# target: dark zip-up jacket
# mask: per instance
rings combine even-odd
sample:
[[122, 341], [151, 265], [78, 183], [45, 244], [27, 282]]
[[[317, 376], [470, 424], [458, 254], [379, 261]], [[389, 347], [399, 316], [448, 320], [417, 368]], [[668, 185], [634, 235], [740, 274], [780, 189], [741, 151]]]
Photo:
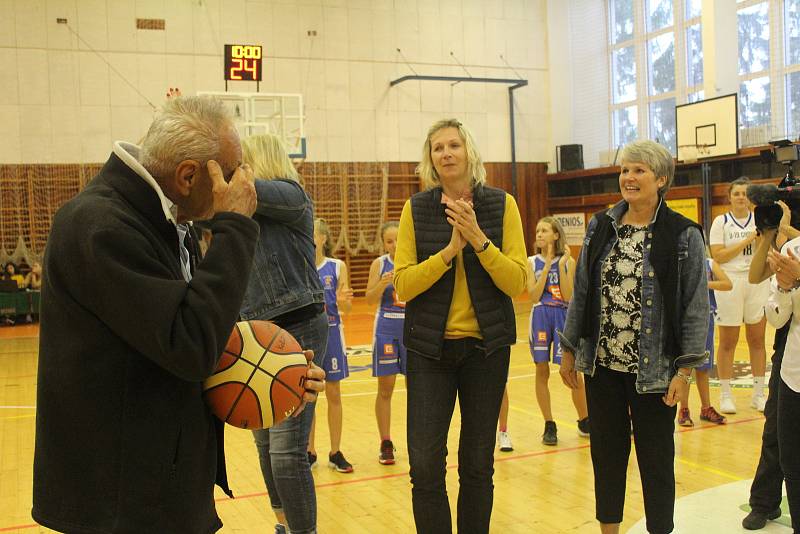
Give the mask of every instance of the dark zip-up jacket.
[[218, 423], [202, 399], [202, 381], [213, 373], [239, 312], [258, 235], [258, 226], [252, 219], [233, 213], [218, 213], [211, 221], [213, 243], [187, 284], [181, 273], [176, 226], [167, 219], [156, 191], [114, 153], [86, 189], [64, 205], [55, 215], [45, 254], [42, 294], [32, 518], [51, 529], [73, 533], [209, 533], [222, 527], [214, 506], [213, 482], [224, 473], [218, 460]]

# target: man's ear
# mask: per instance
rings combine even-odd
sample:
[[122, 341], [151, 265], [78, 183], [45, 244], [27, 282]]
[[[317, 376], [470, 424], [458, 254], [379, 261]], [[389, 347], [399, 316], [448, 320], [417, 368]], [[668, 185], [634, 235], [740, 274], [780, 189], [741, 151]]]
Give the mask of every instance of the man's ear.
[[200, 163], [195, 160], [184, 160], [178, 164], [174, 174], [176, 190], [179, 195], [184, 197], [189, 196], [192, 188], [198, 180], [200, 171], [202, 172]]

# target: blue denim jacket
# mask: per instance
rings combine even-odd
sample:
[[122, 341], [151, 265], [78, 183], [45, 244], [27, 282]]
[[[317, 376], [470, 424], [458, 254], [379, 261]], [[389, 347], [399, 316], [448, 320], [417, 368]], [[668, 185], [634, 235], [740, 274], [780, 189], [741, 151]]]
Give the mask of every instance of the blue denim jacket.
[[[682, 354], [675, 358], [674, 365], [670, 366], [670, 358], [664, 353], [667, 330], [662, 293], [656, 277], [648, 275], [654, 271], [648, 257], [657, 213], [665, 204], [661, 201], [650, 224], [644, 242], [641, 304], [642, 312], [639, 345], [639, 367], [636, 382], [637, 393], [653, 393], [666, 391], [678, 367], [697, 367], [703, 363], [708, 354], [705, 348], [708, 331], [709, 309], [704, 241], [700, 232], [694, 227], [687, 228], [678, 237], [678, 305], [682, 310], [680, 326]], [[600, 278], [602, 269], [595, 269], [595, 280], [589, 281], [588, 244], [597, 226], [597, 219], [593, 218], [589, 224], [576, 268], [573, 296], [569, 306], [563, 332], [558, 333], [563, 347], [573, 352], [577, 371], [594, 377], [596, 365], [597, 332], [593, 333], [594, 338], [582, 338], [587, 283], [591, 284], [590, 289], [591, 298], [600, 299]], [[618, 238], [618, 225], [629, 206], [624, 199], [608, 211], [614, 232], [597, 260], [603, 264]]]
[[315, 247], [313, 237], [313, 203], [300, 184], [288, 179], [256, 180], [257, 206], [254, 219], [260, 225], [260, 234], [255, 253], [254, 262], [240, 314], [242, 320], [258, 319], [268, 320], [314, 303], [324, 303], [324, 297], [315, 262]]

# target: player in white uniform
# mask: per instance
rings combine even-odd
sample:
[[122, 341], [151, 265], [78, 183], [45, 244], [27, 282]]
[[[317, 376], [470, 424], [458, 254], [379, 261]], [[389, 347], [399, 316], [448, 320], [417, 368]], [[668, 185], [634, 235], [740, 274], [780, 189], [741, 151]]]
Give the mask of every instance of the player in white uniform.
[[736, 413], [736, 407], [732, 397], [730, 383], [733, 373], [733, 359], [740, 332], [740, 326], [744, 323], [749, 351], [754, 384], [751, 406], [763, 412], [765, 403], [764, 382], [766, 355], [764, 340], [765, 326], [764, 307], [769, 294], [769, 283], [749, 284], [748, 272], [756, 245], [755, 241], [757, 237], [755, 223], [746, 194], [749, 179], [742, 177], [732, 182], [729, 189], [730, 211], [715, 218], [710, 231], [709, 240], [712, 257], [733, 282], [733, 291], [716, 293], [717, 307], [717, 323], [719, 330], [719, 341], [717, 353], [717, 363], [721, 386], [720, 409], [722, 413]]

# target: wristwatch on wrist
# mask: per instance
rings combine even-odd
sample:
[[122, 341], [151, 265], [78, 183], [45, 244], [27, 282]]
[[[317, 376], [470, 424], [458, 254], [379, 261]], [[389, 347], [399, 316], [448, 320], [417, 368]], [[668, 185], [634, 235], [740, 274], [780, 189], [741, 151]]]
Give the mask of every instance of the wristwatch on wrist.
[[476, 253], [480, 253], [483, 252], [487, 250], [491, 242], [488, 238], [478, 250], [476, 250]]
[[678, 376], [685, 381], [687, 385], [690, 384], [690, 380], [691, 376], [690, 374], [688, 375], [684, 374], [679, 371], [677, 371], [676, 374], [676, 376]]

